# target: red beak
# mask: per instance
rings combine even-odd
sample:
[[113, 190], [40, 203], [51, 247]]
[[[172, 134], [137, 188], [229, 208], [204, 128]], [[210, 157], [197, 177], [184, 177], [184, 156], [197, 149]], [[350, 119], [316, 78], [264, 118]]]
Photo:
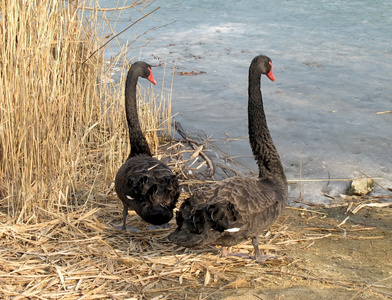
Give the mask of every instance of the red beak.
[[274, 77], [272, 69], [273, 69], [272, 64], [272, 62], [270, 62], [271, 68], [270, 72], [267, 74], [266, 75], [271, 81], [275, 81], [275, 77]]
[[151, 68], [148, 68], [148, 69], [150, 72], [150, 74], [147, 79], [152, 83], [155, 85], [157, 84], [157, 83], [154, 78], [153, 75]]

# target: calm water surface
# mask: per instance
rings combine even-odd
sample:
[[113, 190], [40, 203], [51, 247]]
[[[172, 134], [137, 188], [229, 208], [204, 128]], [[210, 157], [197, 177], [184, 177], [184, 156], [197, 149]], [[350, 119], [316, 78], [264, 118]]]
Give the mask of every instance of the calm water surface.
[[[144, 60], [156, 66], [161, 61], [166, 63], [168, 68], [166, 81], [170, 81], [170, 73], [175, 64], [179, 72], [206, 72], [196, 76], [175, 76], [172, 104], [176, 118], [188, 132], [193, 133], [202, 131], [215, 138], [247, 136], [247, 78], [249, 64], [253, 57], [261, 53], [268, 55], [274, 63], [275, 83], [263, 78], [262, 89], [268, 123], [275, 143], [281, 156], [289, 180], [303, 179], [352, 178], [367, 175], [380, 178], [379, 183], [385, 187], [392, 187], [392, 113], [376, 114], [392, 110], [392, 47], [390, 31], [392, 27], [392, 1], [358, 0], [346, 1], [282, 1], [220, 1], [170, 1], [156, 0], [145, 12], [161, 7], [158, 11], [119, 37], [120, 44], [124, 44], [153, 27], [164, 27], [147, 33], [135, 43], [129, 56]], [[347, 182], [306, 182], [302, 184], [302, 195], [305, 201], [320, 202], [329, 201], [322, 193], [334, 195], [345, 192]], [[239, 141], [217, 142], [220, 149], [232, 156], [247, 168], [256, 169], [247, 138]], [[116, 25], [116, 33], [120, 31], [142, 15], [134, 11], [120, 15], [120, 20]], [[155, 67], [153, 71], [158, 84], [162, 81], [163, 67]], [[297, 185], [290, 185], [290, 195], [292, 199], [298, 198], [300, 189]], [[115, 7], [117, 0], [100, 1], [101, 7]], [[384, 189], [377, 187], [376, 194], [388, 194]], [[120, 51], [112, 43], [113, 55]]]

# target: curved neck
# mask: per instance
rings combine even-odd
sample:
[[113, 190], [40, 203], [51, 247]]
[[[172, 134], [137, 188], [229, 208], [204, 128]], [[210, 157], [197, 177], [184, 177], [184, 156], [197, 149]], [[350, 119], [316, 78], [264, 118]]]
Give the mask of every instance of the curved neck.
[[146, 154], [152, 156], [147, 142], [142, 132], [138, 118], [136, 98], [136, 88], [139, 75], [134, 72], [131, 68], [127, 76], [125, 88], [125, 102], [126, 116], [129, 130], [129, 134], [131, 149], [130, 157], [142, 154]]
[[268, 128], [264, 111], [261, 90], [261, 86], [260, 82], [261, 78], [261, 74], [256, 73], [249, 69], [248, 106], [249, 137], [251, 148], [259, 168], [259, 177], [263, 179], [278, 176], [285, 178], [283, 167], [279, 156], [272, 139]]

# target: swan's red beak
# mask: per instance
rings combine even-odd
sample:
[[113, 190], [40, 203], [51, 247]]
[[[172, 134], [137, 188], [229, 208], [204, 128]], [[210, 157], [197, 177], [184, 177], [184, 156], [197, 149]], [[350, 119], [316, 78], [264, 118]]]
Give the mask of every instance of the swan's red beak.
[[270, 72], [265, 75], [272, 81], [275, 81], [275, 77], [274, 77], [273, 73], [272, 69], [273, 70], [272, 62], [270, 62], [271, 68]]
[[148, 68], [148, 69], [150, 72], [150, 74], [147, 79], [152, 83], [155, 85], [157, 84], [157, 83], [154, 78], [153, 75], [151, 68]]

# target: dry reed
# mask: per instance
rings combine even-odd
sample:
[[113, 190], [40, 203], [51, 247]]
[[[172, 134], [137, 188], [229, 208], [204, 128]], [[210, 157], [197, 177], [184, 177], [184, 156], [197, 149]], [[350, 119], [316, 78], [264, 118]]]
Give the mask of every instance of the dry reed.
[[[102, 29], [106, 21], [97, 10], [84, 8], [92, 3], [85, 1], [0, 1], [0, 91], [0, 198], [1, 212], [18, 222], [36, 223], [43, 217], [69, 208], [70, 199], [79, 203], [88, 201], [96, 190], [102, 189], [102, 184], [111, 181], [117, 169], [129, 152], [128, 140], [124, 112], [123, 94], [128, 62], [125, 55], [129, 49], [125, 47], [122, 53], [109, 64], [105, 63], [103, 43], [107, 41], [101, 37], [110, 35]], [[170, 136], [170, 129], [167, 125], [171, 112], [170, 107], [155, 95], [151, 89], [140, 91], [141, 119], [151, 147], [155, 151], [158, 146], [158, 131], [163, 131], [163, 136]], [[112, 82], [108, 75], [120, 65], [121, 82]], [[134, 1], [128, 8], [136, 7], [140, 11], [148, 1]]]
[[[371, 299], [382, 299], [379, 295], [390, 294], [392, 290], [388, 285], [374, 285], [367, 281], [343, 276], [335, 277], [326, 275], [320, 270], [304, 268], [302, 259], [284, 255], [291, 249], [292, 256], [301, 249], [302, 253], [315, 246], [318, 241], [330, 240], [333, 245], [337, 239], [342, 243], [352, 239], [362, 242], [384, 238], [373, 234], [376, 229], [370, 227], [364, 228], [354, 224], [349, 225], [333, 226], [320, 212], [308, 210], [304, 211], [306, 217], [319, 227], [311, 227], [301, 230], [292, 227], [293, 215], [289, 213], [281, 217], [266, 234], [260, 237], [262, 249], [277, 252], [276, 259], [260, 264], [251, 260], [237, 257], [219, 258], [217, 248], [207, 247], [203, 249], [188, 250], [170, 243], [166, 237], [171, 229], [145, 230], [146, 224], [132, 211], [129, 217], [131, 223], [142, 229], [138, 232], [125, 232], [114, 229], [113, 225], [121, 223], [121, 205], [108, 194], [92, 199], [95, 208], [88, 210], [82, 209], [71, 212], [54, 214], [53, 219], [37, 224], [4, 224], [0, 228], [0, 295], [5, 299], [131, 299], [135, 300], [148, 299], [224, 299], [213, 296], [243, 288], [253, 294], [268, 282], [273, 286], [279, 286], [284, 278], [290, 282], [292, 277], [301, 277], [305, 280], [323, 282], [326, 288], [343, 285], [346, 289], [366, 293]], [[254, 250], [249, 241], [233, 247], [233, 251], [249, 254]], [[170, 222], [174, 227], [174, 219]]]

